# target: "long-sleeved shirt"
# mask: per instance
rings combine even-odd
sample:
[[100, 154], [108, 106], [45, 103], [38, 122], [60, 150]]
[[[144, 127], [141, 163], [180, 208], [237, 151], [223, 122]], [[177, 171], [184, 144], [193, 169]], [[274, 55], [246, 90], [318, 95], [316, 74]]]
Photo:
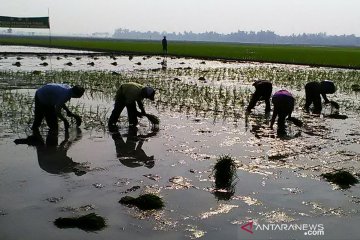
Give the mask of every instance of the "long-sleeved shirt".
[[41, 104], [49, 106], [61, 107], [62, 106], [68, 101], [71, 99], [72, 95], [72, 91], [70, 86], [66, 84], [62, 84], [50, 83], [40, 88], [36, 91], [36, 95]]
[[116, 99], [120, 99], [125, 102], [123, 103], [126, 105], [130, 104], [136, 101], [136, 102], [140, 102], [143, 100], [142, 91], [142, 89], [145, 87], [142, 85], [137, 83], [129, 82], [130, 83], [126, 83], [122, 84], [117, 92], [116, 97]]

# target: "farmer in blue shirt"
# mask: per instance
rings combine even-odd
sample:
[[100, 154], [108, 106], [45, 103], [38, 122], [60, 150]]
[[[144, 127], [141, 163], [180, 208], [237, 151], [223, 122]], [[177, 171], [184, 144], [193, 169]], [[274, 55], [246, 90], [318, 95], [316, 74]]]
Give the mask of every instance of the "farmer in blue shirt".
[[65, 103], [69, 101], [72, 98], [80, 98], [83, 94], [85, 90], [83, 87], [77, 85], [72, 87], [66, 84], [49, 83], [42, 87], [37, 90], [35, 94], [35, 118], [32, 127], [33, 132], [38, 130], [44, 117], [50, 130], [58, 130], [58, 123], [57, 118], [59, 117], [64, 123], [65, 130], [69, 128], [69, 123], [66, 119], [61, 113], [61, 109], [64, 109], [69, 117], [74, 117], [76, 121], [77, 126], [81, 126], [81, 119], [78, 115], [74, 114], [66, 107]]

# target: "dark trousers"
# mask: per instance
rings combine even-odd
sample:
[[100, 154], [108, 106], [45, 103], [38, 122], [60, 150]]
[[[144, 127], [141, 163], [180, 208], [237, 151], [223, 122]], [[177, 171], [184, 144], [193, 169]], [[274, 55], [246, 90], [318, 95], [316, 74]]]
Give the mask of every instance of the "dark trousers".
[[108, 123], [109, 126], [114, 125], [116, 125], [121, 113], [126, 106], [127, 109], [129, 124], [133, 125], [137, 125], [138, 124], [138, 120], [137, 118], [138, 114], [136, 106], [136, 102], [126, 105], [123, 103], [125, 102], [121, 97], [115, 100], [115, 105], [110, 117]]
[[271, 109], [270, 104], [270, 99], [272, 91], [272, 84], [270, 83], [265, 82], [260, 84], [255, 87], [256, 89], [254, 93], [252, 95], [251, 99], [247, 108], [247, 111], [251, 111], [256, 105], [257, 102], [261, 100], [264, 100], [266, 105], [265, 110], [265, 112], [270, 112]]
[[58, 130], [58, 125], [57, 114], [55, 106], [48, 106], [41, 103], [40, 102], [36, 94], [35, 96], [35, 108], [34, 115], [35, 113], [34, 121], [32, 126], [32, 130], [35, 130], [39, 128], [41, 124], [44, 117], [51, 131], [52, 130]]
[[274, 110], [278, 115], [277, 126], [278, 124], [278, 132], [284, 132], [286, 127], [285, 126], [286, 117], [290, 117], [293, 111], [295, 102], [294, 98], [289, 96], [284, 95], [281, 95], [277, 96], [273, 96], [273, 97], [272, 101], [274, 106]]
[[311, 82], [305, 85], [305, 99], [306, 97], [305, 106], [305, 111], [309, 112], [310, 105], [313, 104], [313, 113], [316, 114], [320, 114], [322, 109], [321, 98], [320, 88], [320, 84], [316, 82]]

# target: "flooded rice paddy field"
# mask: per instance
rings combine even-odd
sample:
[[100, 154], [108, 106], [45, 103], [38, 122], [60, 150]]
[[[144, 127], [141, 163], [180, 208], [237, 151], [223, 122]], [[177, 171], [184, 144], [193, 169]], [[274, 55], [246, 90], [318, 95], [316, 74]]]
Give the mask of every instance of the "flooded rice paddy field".
[[[342, 169], [360, 178], [360, 142], [359, 100], [353, 86], [360, 83], [360, 71], [289, 65], [209, 61], [168, 57], [166, 67], [161, 64], [164, 58], [153, 56], [113, 56], [52, 50], [52, 56], [45, 54], [48, 49], [39, 49], [35, 54], [21, 54], [18, 46], [12, 53], [5, 53], [3, 45], [0, 49], [0, 156], [0, 239], [7, 239], [117, 239], [121, 237], [156, 239], [217, 239], [221, 237], [228, 239], [357, 239], [360, 233], [358, 226], [360, 219], [360, 188], [357, 184], [344, 189], [327, 181], [320, 175]], [[33, 98], [36, 88], [48, 82], [64, 82], [84, 85], [87, 90], [84, 97], [70, 102], [70, 107], [84, 118], [80, 130], [72, 127], [66, 136], [63, 130], [55, 137], [56, 147], [44, 146], [15, 145], [14, 140], [31, 136], [30, 128], [33, 117]], [[246, 117], [244, 111], [253, 90], [251, 84], [254, 79], [268, 79], [274, 81], [275, 89], [286, 88], [293, 92], [297, 100], [294, 115], [304, 122], [302, 129], [288, 122], [286, 137], [278, 137], [275, 130], [269, 129], [269, 116], [264, 116], [264, 103], [256, 107], [252, 114]], [[146, 102], [147, 112], [157, 115], [161, 121], [158, 127], [152, 126], [147, 119], [142, 118], [136, 132], [128, 129], [125, 110], [119, 122], [119, 132], [108, 132], [106, 122], [112, 109], [114, 94], [120, 83], [134, 81], [150, 85], [157, 89], [155, 102]], [[328, 98], [341, 104], [340, 113], [348, 115], [347, 119], [329, 119], [330, 108], [326, 106], [321, 117], [315, 117], [301, 111], [304, 100], [302, 88], [306, 81], [333, 79], [339, 90]], [[82, 216], [93, 212], [106, 219], [107, 227], [99, 231], [86, 231], [76, 228], [60, 229], [53, 224], [57, 218]], [[236, 163], [236, 178], [229, 189], [215, 189], [214, 166], [221, 156], [230, 156]], [[119, 200], [126, 195], [135, 197], [146, 193], [154, 193], [163, 199], [165, 206], [162, 210], [144, 211], [119, 204]], [[325, 235], [309, 236], [305, 230], [261, 230], [254, 227], [263, 224], [323, 224]], [[54, 139], [45, 126], [40, 130], [44, 141]], [[253, 221], [253, 233], [243, 230], [242, 225]]]

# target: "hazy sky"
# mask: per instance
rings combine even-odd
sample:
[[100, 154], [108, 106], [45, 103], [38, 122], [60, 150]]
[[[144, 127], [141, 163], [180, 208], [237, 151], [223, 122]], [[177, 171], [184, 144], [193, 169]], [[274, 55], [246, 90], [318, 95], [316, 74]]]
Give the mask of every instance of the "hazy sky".
[[51, 32], [55, 34], [78, 33], [108, 32], [112, 34], [116, 28], [126, 28], [131, 30], [179, 32], [188, 31], [198, 32], [213, 31], [221, 33], [235, 32], [239, 30], [250, 31], [270, 30], [282, 35], [286, 35], [302, 33], [314, 33], [325, 32], [330, 35], [353, 34], [360, 36], [360, 0], [0, 0], [0, 16], [31, 17], [48, 16], [48, 8], [50, 13]]

